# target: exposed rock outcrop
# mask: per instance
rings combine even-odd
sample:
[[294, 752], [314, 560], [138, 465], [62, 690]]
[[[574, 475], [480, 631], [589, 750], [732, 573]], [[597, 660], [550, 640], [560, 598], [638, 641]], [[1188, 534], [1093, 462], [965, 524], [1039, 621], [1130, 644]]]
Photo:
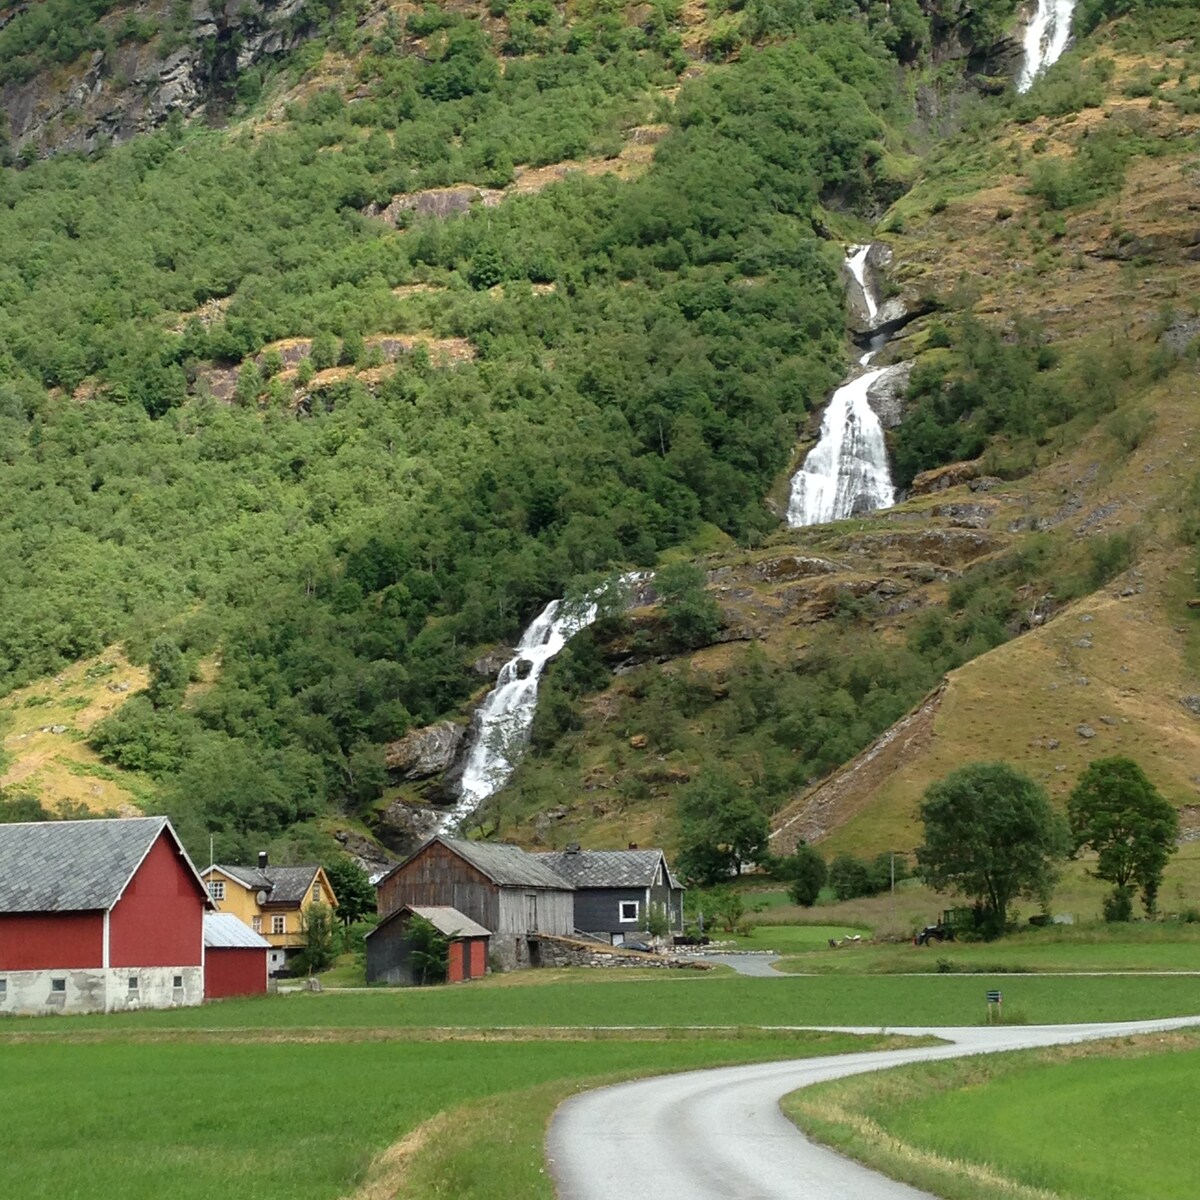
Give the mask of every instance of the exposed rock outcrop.
[[388, 745], [385, 750], [385, 764], [388, 770], [401, 779], [414, 780], [427, 778], [445, 770], [453, 763], [466, 731], [465, 726], [449, 721], [442, 722], [411, 731], [403, 738]]
[[[146, 42], [131, 40], [116, 43], [110, 51], [97, 50], [68, 67], [0, 87], [0, 118], [7, 117], [14, 149], [44, 157], [60, 151], [90, 152], [162, 126], [174, 113], [186, 118], [207, 114], [215, 117], [233, 101], [239, 76], [260, 63], [278, 57], [299, 45], [307, 33], [302, 0], [190, 0], [184, 30], [179, 34], [162, 33]], [[144, 2], [120, 14], [147, 17], [160, 15]], [[182, 37], [182, 44], [164, 54], [168, 36]]]

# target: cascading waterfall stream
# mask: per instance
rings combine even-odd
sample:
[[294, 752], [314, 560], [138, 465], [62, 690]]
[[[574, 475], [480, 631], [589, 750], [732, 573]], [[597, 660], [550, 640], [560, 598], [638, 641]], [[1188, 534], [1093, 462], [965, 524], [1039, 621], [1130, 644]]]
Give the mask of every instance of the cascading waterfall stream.
[[[571, 637], [597, 620], [600, 595], [593, 593], [574, 605], [562, 600], [551, 600], [524, 631], [511, 659], [500, 669], [496, 684], [475, 714], [474, 739], [466, 757], [457, 803], [439, 819], [439, 829], [450, 829], [477, 809], [481, 803], [503, 787], [515, 770], [527, 745], [536, 709], [538, 685], [546, 664], [561, 651]], [[643, 572], [622, 575], [618, 584], [625, 588], [649, 578]]]
[[1023, 64], [1015, 87], [1019, 94], [1029, 90], [1038, 75], [1059, 59], [1068, 45], [1076, 0], [1037, 0], [1034, 13], [1025, 31]]
[[[869, 388], [892, 368], [874, 368], [849, 380], [834, 392], [823, 415], [819, 440], [793, 477], [786, 521], [793, 528], [828, 522], [860, 513], [890, 507], [895, 501], [882, 425], [868, 400]], [[845, 263], [848, 270], [861, 287], [869, 322], [876, 319], [879, 309], [865, 272], [870, 245], [849, 247]], [[881, 345], [864, 354], [858, 365], [867, 366]]]

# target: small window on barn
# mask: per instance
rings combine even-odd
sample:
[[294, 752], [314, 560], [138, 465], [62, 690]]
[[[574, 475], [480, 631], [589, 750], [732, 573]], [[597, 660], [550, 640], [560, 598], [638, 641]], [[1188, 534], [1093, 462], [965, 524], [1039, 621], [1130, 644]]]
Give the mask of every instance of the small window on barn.
[[176, 989], [182, 990], [184, 986], [184, 976], [178, 974], [173, 976], [173, 987]]
[[51, 993], [64, 993], [66, 989], [66, 982], [65, 978], [51, 978]]
[[286, 915], [282, 914], [272, 915], [271, 933], [277, 935], [286, 934]]
[[131, 992], [137, 992], [139, 985], [139, 978], [135, 975], [128, 976], [128, 990]]
[[251, 922], [253, 932], [261, 934], [262, 930], [262, 917], [257, 915], [252, 917]]
[[321, 887], [318, 879], [314, 879], [311, 890], [311, 899], [313, 903], [319, 903], [321, 899]]
[[0, 978], [0, 998], [6, 997], [7, 992], [7, 980], [3, 978]]
[[639, 903], [636, 901], [620, 901], [620, 922], [637, 922], [639, 914]]
[[211, 899], [215, 901], [225, 900], [225, 881], [215, 880], [208, 883], [208, 890]]

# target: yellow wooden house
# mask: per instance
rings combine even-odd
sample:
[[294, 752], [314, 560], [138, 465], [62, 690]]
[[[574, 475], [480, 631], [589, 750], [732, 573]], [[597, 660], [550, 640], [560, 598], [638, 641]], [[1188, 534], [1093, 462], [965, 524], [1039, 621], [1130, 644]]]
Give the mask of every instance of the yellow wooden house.
[[316, 864], [280, 867], [269, 865], [267, 855], [260, 852], [257, 867], [214, 863], [201, 873], [216, 909], [234, 915], [271, 944], [267, 967], [272, 975], [284, 969], [288, 958], [295, 955], [304, 945], [305, 913], [314, 903], [336, 908], [337, 900], [323, 867]]

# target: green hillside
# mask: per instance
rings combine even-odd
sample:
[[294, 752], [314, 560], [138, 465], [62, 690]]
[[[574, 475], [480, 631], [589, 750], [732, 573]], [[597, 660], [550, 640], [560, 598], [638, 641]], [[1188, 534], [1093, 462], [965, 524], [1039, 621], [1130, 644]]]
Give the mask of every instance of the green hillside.
[[[1048, 498], [1059, 466], [1098, 427], [1134, 439], [1151, 383], [1184, 378], [1194, 360], [1159, 347], [1186, 311], [1196, 264], [1182, 252], [1169, 261], [1120, 215], [1144, 164], [1184, 177], [1196, 158], [1197, 18], [1187, 5], [1083, 5], [1079, 30], [1097, 30], [1024, 99], [1009, 89], [1016, 5], [1004, 0], [969, 7], [795, 0], [630, 6], [493, 0], [492, 4], [306, 6], [279, 53], [211, 80], [211, 105], [86, 154], [60, 152], [70, 121], [0, 141], [0, 462], [0, 690], [26, 688], [119, 644], [149, 681], [79, 733], [136, 804], [169, 812], [196, 847], [215, 832], [218, 857], [236, 858], [267, 842], [321, 846], [332, 819], [370, 829], [386, 803], [429, 798], [388, 775], [385, 746], [440, 717], [462, 722], [485, 682], [470, 666], [489, 646], [512, 642], [539, 606], [615, 571], [694, 559], [707, 571], [723, 629], [696, 637], [659, 612], [602, 624], [559, 661], [542, 702], [532, 758], [480, 823], [544, 839], [546, 810], [568, 806], [567, 828], [619, 844], [632, 833], [672, 842], [679, 785], [745, 790], [769, 814], [854, 756], [951, 670], [1013, 637], [1030, 596], [1081, 597], [1131, 567], [1141, 549], [1121, 530], [1039, 532], [999, 512], [977, 545], [928, 499], [844, 529], [781, 533], [777, 499], [814, 411], [850, 361], [840, 263], [844, 242], [879, 234], [897, 254], [889, 284], [922, 318], [906, 329], [900, 354], [919, 357], [906, 420], [891, 437], [902, 484], [927, 468], [983, 454], [989, 474]], [[0, 83], [47, 106], [86, 61], [134, 42], [162, 58], [186, 33], [142, 9], [60, 1], [14, 13], [0, 31]], [[1175, 310], [1134, 338], [1127, 362], [1095, 354], [1128, 309], [1120, 298], [1168, 273]], [[1085, 213], [1110, 224], [1120, 289], [1094, 316], [1082, 317]], [[799, 595], [770, 563], [798, 553], [836, 559], [835, 575]], [[14, 731], [5, 782], [51, 802], [76, 795], [21, 764], [26, 747]], [[1019, 296], [979, 287], [973, 266], [1029, 258]], [[1012, 154], [1023, 162], [1003, 205], [976, 201]], [[1147, 116], [1091, 128], [1116, 96]], [[1074, 288], [1067, 318], [1053, 311], [1058, 288]]]

